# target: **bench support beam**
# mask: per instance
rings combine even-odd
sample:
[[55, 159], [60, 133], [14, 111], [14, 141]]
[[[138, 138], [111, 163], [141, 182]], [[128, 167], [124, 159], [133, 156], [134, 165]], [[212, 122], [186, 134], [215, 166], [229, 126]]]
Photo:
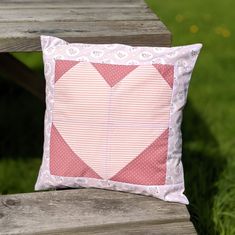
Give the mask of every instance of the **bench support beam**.
[[24, 88], [31, 93], [43, 101], [44, 101], [45, 92], [45, 82], [43, 78], [29, 68], [24, 64], [15, 58], [15, 57], [8, 53], [0, 53], [0, 73], [4, 74], [6, 77], [13, 81], [17, 84]]

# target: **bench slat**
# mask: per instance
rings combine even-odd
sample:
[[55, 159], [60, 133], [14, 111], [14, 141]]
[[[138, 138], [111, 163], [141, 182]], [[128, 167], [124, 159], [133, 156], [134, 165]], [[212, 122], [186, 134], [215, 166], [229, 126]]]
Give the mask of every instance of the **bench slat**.
[[171, 35], [165, 26], [154, 13], [152, 13], [143, 0], [99, 0], [98, 4], [96, 0], [59, 0], [55, 1], [49, 0], [0, 0], [0, 52], [32, 51], [36, 51], [40, 50], [40, 46], [39, 35], [50, 35], [62, 38], [70, 42], [95, 43], [121, 43], [133, 45], [150, 46], [169, 46], [171, 43]]
[[134, 8], [130, 11], [129, 9], [123, 8], [110, 8], [106, 9], [102, 8], [95, 9], [91, 8], [83, 9], [85, 8], [65, 9], [60, 8], [56, 9], [46, 9], [36, 8], [34, 9], [24, 9], [24, 15], [20, 9], [11, 9], [9, 12], [9, 9], [0, 9], [0, 22], [34, 22], [36, 21], [41, 22], [49, 21], [60, 22], [67, 22], [72, 21], [76, 22], [91, 21], [101, 21], [108, 20], [106, 21], [119, 20], [127, 20], [125, 21], [132, 20], [130, 21], [139, 20], [137, 21], [144, 20], [142, 21], [149, 20], [155, 20], [159, 18], [154, 14], [147, 8]]
[[[121, 224], [106, 226], [102, 226], [82, 228], [54, 229], [54, 230], [39, 232], [35, 232], [35, 231], [27, 233], [21, 232], [23, 233], [15, 233], [18, 235], [125, 235], [164, 235], [196, 235], [195, 229], [191, 223], [187, 222], [177, 222], [175, 223], [152, 224], [125, 224]], [[2, 235], [14, 235], [14, 233], [0, 233]]]
[[0, 234], [55, 234], [60, 231], [63, 234], [123, 234], [124, 231], [147, 231], [156, 232], [151, 234], [177, 234], [175, 233], [169, 233], [174, 229], [179, 234], [195, 234], [195, 230], [189, 220], [189, 215], [185, 206], [177, 203], [170, 203], [162, 201], [152, 197], [143, 196], [126, 193], [96, 189], [80, 189], [78, 190], [67, 190], [25, 194], [7, 195], [0, 196], [1, 203], [0, 206]]
[[40, 44], [39, 35], [43, 34], [56, 36], [64, 39], [70, 42], [97, 43], [123, 43], [132, 45], [159, 46], [166, 46], [170, 45], [171, 39], [171, 35], [161, 21], [155, 20], [150, 20], [148, 21], [107, 21], [85, 22], [31, 22], [0, 23], [0, 52], [25, 51], [36, 51], [40, 50]]
[[[91, 36], [95, 37], [113, 36], [144, 35], [153, 35], [157, 34], [160, 35], [168, 32], [163, 24], [159, 21], [123, 21], [114, 21], [80, 22], [60, 22], [58, 25], [58, 22], [30, 22], [30, 25], [26, 22], [14, 22], [6, 23], [1, 25], [0, 32], [1, 38], [7, 38], [20, 37], [31, 38], [39, 35], [44, 33], [51, 34], [59, 36], [82, 37], [87, 37]], [[144, 28], [142, 27], [144, 23]]]
[[[144, 5], [143, 0], [108, 0], [99, 0], [99, 3], [103, 3], [108, 4], [111, 2], [112, 3], [121, 3], [122, 5], [129, 4], [140, 4]], [[28, 3], [52, 3], [52, 0], [1, 0], [1, 3], [16, 3], [18, 4], [23, 3], [21, 4]], [[79, 1], [79, 5], [80, 3], [84, 4], [89, 5], [93, 3], [95, 3], [98, 5], [100, 4], [97, 4], [97, 0], [79, 0]], [[77, 3], [78, 1], [78, 0], [66, 0], [66, 3], [70, 4], [73, 3]], [[64, 3], [64, 0], [56, 0], [53, 4]]]
[[121, 8], [121, 7], [125, 8], [142, 7], [146, 7], [146, 5], [143, 0], [99, 0], [99, 2], [97, 5], [97, 0], [66, 0], [66, 2], [63, 0], [58, 0], [53, 2], [50, 0], [17, 0], [1, 0], [0, 3], [0, 8], [45, 8], [43, 9], [50, 8], [72, 8], [76, 7], [89, 8], [105, 8], [116, 7]]
[[50, 233], [42, 233], [45, 235], [45, 234], [52, 235], [58, 235], [58, 233], [61, 235], [125, 235], [136, 235], [134, 234], [141, 235], [192, 235], [196, 235], [193, 225], [187, 222], [179, 222], [177, 223], [158, 224], [154, 225], [150, 224], [146, 225], [139, 225], [133, 224], [135, 225], [128, 224], [124, 226], [117, 225], [117, 227], [114, 227], [113, 225], [105, 227], [93, 228], [88, 228], [84, 230], [73, 229], [69, 231], [62, 230], [58, 231], [50, 231]]

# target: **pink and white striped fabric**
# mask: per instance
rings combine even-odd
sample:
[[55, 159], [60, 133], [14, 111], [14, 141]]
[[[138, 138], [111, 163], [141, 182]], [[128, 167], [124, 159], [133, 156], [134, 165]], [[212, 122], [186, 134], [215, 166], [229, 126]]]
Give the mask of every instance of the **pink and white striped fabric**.
[[[174, 99], [178, 73], [174, 63], [162, 63], [160, 58], [153, 59], [156, 48], [132, 47], [116, 44], [104, 45], [70, 44], [55, 37], [42, 36], [42, 45], [45, 68], [45, 75], [47, 83], [47, 107], [45, 119], [45, 136], [43, 161], [35, 190], [66, 187], [94, 187], [119, 190], [155, 196], [164, 200], [188, 203], [187, 199], [183, 194], [184, 187], [182, 166], [179, 155], [174, 158], [174, 149], [169, 148], [172, 143], [172, 118], [174, 118]], [[142, 61], [135, 57], [136, 50], [145, 55]], [[199, 52], [201, 45], [195, 44], [189, 51]], [[128, 61], [121, 61], [124, 54], [128, 57]], [[192, 68], [196, 60], [195, 55], [191, 62]], [[151, 56], [151, 63], [146, 58], [146, 54]], [[173, 172], [168, 172], [173, 168], [177, 168]], [[183, 86], [189, 86], [182, 81]], [[180, 106], [178, 112], [182, 112]], [[119, 59], [117, 55], [122, 55]]]

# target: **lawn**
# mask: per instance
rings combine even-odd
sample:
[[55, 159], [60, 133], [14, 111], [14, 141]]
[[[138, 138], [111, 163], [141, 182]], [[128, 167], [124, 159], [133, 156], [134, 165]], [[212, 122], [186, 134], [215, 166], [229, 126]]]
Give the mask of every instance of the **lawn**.
[[[231, 0], [218, 1], [206, 0], [202, 1], [194, 0], [182, 0], [178, 1], [172, 0], [146, 0], [150, 6], [167, 26], [173, 34], [173, 45], [179, 45], [200, 42], [204, 45], [195, 69], [190, 86], [189, 99], [184, 113], [183, 128], [183, 160], [185, 171], [186, 193], [190, 201], [189, 210], [194, 224], [199, 234], [208, 235], [218, 234], [225, 235], [235, 235], [235, 134], [235, 74], [234, 70], [235, 58], [235, 46], [233, 41], [235, 29], [234, 16], [235, 2]], [[14, 84], [7, 80], [1, 74], [0, 83], [0, 91], [1, 95], [0, 104], [1, 113], [0, 124], [1, 135], [0, 148], [0, 190], [2, 194], [33, 191], [33, 187], [36, 179], [42, 153], [44, 107], [41, 102]], [[18, 53], [14, 55], [35, 70], [42, 71], [41, 53]]]
[[183, 136], [184, 140], [183, 157], [185, 171], [186, 189], [186, 193], [189, 198], [191, 203], [189, 209], [194, 223], [197, 229], [200, 234], [219, 234], [230, 235], [235, 234], [235, 137], [235, 71], [234, 67], [235, 63], [235, 56], [234, 31], [235, 33], [234, 14], [235, 2], [231, 0], [217, 1], [207, 0], [203, 1], [193, 0], [189, 1], [185, 0], [176, 1], [172, 0], [147, 0], [149, 4], [171, 31], [173, 35], [173, 45], [179, 45], [200, 42], [204, 45], [194, 72], [190, 86], [189, 97], [189, 101], [186, 107], [184, 115]]

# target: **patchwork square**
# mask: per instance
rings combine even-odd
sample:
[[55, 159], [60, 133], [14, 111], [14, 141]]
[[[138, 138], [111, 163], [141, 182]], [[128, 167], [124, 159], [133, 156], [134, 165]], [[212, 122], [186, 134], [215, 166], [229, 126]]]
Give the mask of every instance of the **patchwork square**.
[[[187, 204], [189, 200], [183, 195], [184, 187], [183, 173], [181, 159], [181, 145], [176, 147], [175, 143], [181, 143], [180, 123], [176, 122], [182, 115], [182, 108], [186, 101], [188, 84], [201, 44], [173, 48], [135, 47], [118, 44], [105, 44], [101, 45], [89, 44], [70, 44], [58, 38], [47, 36], [41, 36], [46, 83], [46, 101], [44, 155], [35, 189], [40, 190], [70, 187], [93, 187], [124, 191], [153, 196], [164, 200], [179, 202]], [[119, 57], [120, 53], [126, 57]]]

